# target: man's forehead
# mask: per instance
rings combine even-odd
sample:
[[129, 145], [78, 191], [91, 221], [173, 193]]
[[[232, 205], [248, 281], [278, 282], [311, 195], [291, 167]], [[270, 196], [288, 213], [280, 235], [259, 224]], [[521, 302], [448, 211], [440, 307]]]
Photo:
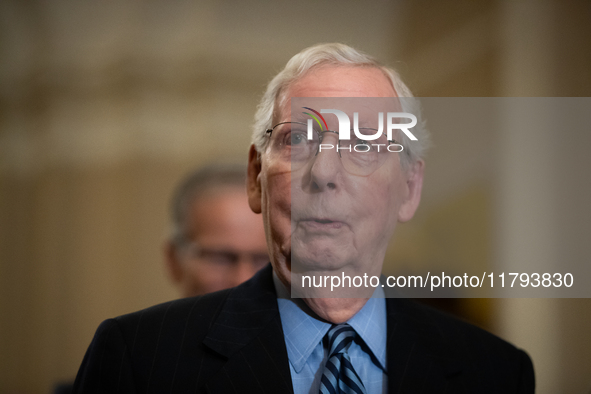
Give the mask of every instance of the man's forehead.
[[373, 67], [333, 66], [324, 66], [312, 70], [307, 73], [297, 81], [293, 83], [288, 92], [289, 97], [397, 97], [396, 93], [390, 81], [380, 69]]
[[288, 101], [286, 99], [281, 110], [282, 118], [288, 117], [291, 112], [291, 97], [298, 97], [398, 97], [390, 81], [381, 70], [375, 67], [331, 66], [323, 66], [310, 71], [297, 81], [290, 86], [287, 92]]
[[293, 122], [305, 123], [309, 120], [314, 119], [313, 126], [321, 128], [326, 127], [332, 130], [337, 130], [340, 124], [340, 117], [343, 113], [347, 117], [351, 128], [355, 125], [362, 127], [378, 128], [378, 123], [385, 122], [384, 114], [402, 112], [402, 104], [399, 98], [391, 97], [311, 97], [302, 98], [294, 96], [291, 100], [291, 112], [289, 119]]

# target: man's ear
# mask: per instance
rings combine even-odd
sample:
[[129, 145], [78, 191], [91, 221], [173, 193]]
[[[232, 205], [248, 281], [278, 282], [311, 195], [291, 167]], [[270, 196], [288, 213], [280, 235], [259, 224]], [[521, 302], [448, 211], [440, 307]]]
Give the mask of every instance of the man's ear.
[[261, 213], [261, 199], [262, 193], [259, 175], [261, 171], [261, 161], [258, 153], [253, 145], [251, 145], [249, 152], [247, 176], [247, 190], [249, 205], [253, 212], [257, 213]]
[[408, 171], [407, 178], [407, 182], [408, 194], [406, 199], [401, 206], [398, 213], [398, 222], [404, 222], [409, 221], [414, 215], [419, 205], [421, 196], [424, 171], [424, 160], [420, 160], [411, 167]]
[[172, 280], [175, 284], [179, 284], [181, 281], [183, 276], [183, 272], [180, 259], [178, 255], [178, 251], [173, 241], [168, 239], [163, 246], [165, 259], [166, 268], [169, 275]]

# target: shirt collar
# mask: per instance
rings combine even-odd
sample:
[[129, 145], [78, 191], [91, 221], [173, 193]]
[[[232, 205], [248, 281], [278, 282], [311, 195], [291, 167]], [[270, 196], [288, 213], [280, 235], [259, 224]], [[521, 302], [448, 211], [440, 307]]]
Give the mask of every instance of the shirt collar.
[[[302, 299], [290, 298], [288, 290], [273, 272], [273, 280], [277, 294], [278, 304], [284, 334], [288, 357], [297, 374], [301, 371], [315, 348], [322, 340], [332, 325], [317, 319], [309, 309]], [[360, 311], [347, 322], [357, 333], [365, 343], [379, 363], [382, 370], [386, 371], [386, 326], [387, 322], [386, 315], [386, 306], [383, 289], [379, 286], [374, 293], [373, 297], [369, 299]]]

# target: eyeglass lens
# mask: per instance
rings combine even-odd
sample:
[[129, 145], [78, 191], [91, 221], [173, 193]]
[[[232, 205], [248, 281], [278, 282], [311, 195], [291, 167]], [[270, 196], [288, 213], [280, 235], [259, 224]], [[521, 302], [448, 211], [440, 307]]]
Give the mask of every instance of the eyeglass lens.
[[[358, 137], [351, 131], [352, 138], [348, 140], [338, 140], [338, 133], [330, 131], [322, 131], [314, 130], [312, 139], [308, 139], [307, 125], [299, 122], [286, 122], [279, 124], [272, 130], [270, 144], [271, 153], [275, 158], [291, 165], [291, 170], [296, 171], [312, 161], [318, 154], [338, 154], [341, 158], [342, 164], [346, 171], [352, 174], [366, 176], [375, 171], [387, 158], [389, 153], [400, 151], [398, 147], [392, 148], [385, 135], [381, 135], [377, 140], [364, 140]], [[376, 134], [377, 130], [369, 128], [359, 128], [360, 134], [371, 136]]]

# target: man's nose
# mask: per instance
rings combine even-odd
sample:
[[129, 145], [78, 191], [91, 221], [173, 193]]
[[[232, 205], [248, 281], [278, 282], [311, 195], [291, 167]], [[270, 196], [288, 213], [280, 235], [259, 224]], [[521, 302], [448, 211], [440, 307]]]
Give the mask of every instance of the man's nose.
[[327, 132], [323, 136], [323, 141], [319, 146], [319, 150], [315, 157], [311, 170], [311, 178], [312, 188], [320, 191], [336, 189], [338, 184], [338, 178], [342, 169], [342, 163], [337, 148], [339, 144], [338, 134]]

